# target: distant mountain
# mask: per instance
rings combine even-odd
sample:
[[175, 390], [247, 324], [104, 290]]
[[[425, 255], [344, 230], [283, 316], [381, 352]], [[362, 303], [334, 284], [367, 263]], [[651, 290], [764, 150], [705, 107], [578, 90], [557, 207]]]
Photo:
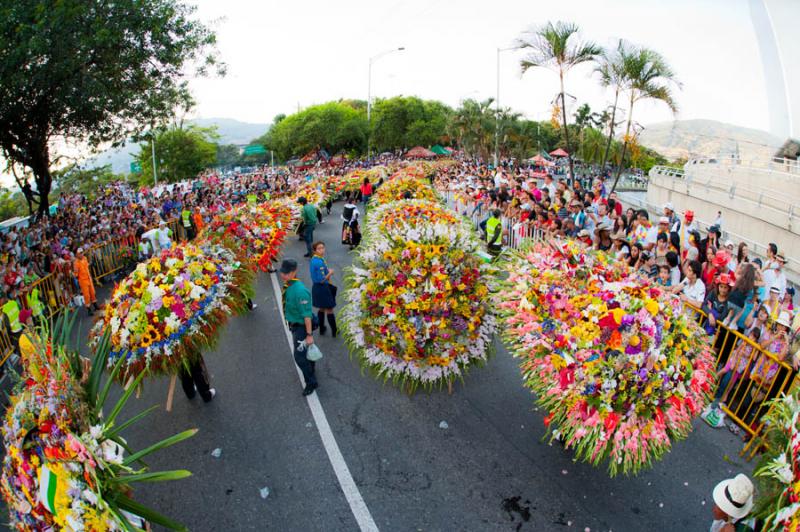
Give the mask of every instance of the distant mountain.
[[640, 135], [639, 140], [640, 144], [653, 149], [670, 159], [725, 155], [738, 152], [742, 160], [771, 157], [786, 139], [782, 139], [764, 131], [742, 127], [712, 120], [694, 119], [659, 123], [647, 125]]
[[[218, 143], [225, 144], [246, 145], [252, 140], [263, 135], [269, 128], [268, 124], [249, 123], [227, 118], [199, 118], [186, 121], [187, 123], [203, 127], [216, 126], [220, 137]], [[111, 148], [89, 159], [86, 163], [88, 167], [98, 167], [110, 164], [114, 173], [128, 173], [130, 169], [130, 164], [139, 150], [139, 144], [134, 142], [127, 142], [124, 146], [117, 148]]]

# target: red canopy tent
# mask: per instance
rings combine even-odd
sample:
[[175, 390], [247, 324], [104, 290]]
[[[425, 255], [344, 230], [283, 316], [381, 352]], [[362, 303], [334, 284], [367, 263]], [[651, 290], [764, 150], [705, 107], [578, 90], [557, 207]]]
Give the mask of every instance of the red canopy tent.
[[421, 146], [418, 146], [411, 149], [406, 153], [405, 158], [432, 158], [436, 156], [435, 153]]
[[549, 166], [553, 164], [553, 163], [549, 161], [539, 154], [538, 154], [528, 160], [528, 161], [541, 166]]
[[568, 157], [569, 154], [564, 150], [561, 148], [559, 148], [549, 153], [551, 156], [558, 157]]

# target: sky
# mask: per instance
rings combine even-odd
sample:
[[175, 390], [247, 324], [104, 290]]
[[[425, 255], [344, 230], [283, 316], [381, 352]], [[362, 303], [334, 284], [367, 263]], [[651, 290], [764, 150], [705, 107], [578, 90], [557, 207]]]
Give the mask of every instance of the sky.
[[[664, 104], [641, 102], [634, 108], [634, 120], [644, 125], [676, 119], [705, 118], [768, 131], [770, 126], [765, 82], [747, 0], [559, 0], [554, 2], [505, 0], [484, 1], [408, 0], [338, 1], [310, 0], [282, 1], [230, 0], [195, 0], [198, 17], [216, 29], [220, 54], [229, 67], [227, 77], [191, 80], [191, 87], [198, 103], [194, 117], [227, 117], [249, 122], [269, 122], [279, 113], [289, 114], [310, 105], [341, 98], [367, 99], [369, 58], [397, 47], [405, 48], [374, 61], [372, 71], [372, 98], [403, 94], [438, 100], [455, 107], [466, 98], [483, 99], [497, 96], [497, 48], [508, 48], [523, 31], [550, 21], [565, 20], [579, 24], [582, 37], [611, 48], [620, 37], [663, 53], [684, 86], [676, 95], [680, 109], [676, 117]], [[537, 120], [550, 119], [550, 104], [558, 90], [558, 75], [547, 69], [535, 69], [521, 76], [519, 65], [520, 52], [506, 50], [500, 57], [500, 103]], [[566, 80], [566, 91], [598, 112], [613, 103], [613, 92], [600, 86], [589, 65], [571, 70]]]

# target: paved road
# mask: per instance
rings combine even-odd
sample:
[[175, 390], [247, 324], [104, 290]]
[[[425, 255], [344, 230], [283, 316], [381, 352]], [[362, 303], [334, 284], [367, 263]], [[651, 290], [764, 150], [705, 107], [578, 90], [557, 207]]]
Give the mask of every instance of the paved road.
[[[476, 368], [449, 396], [446, 391], [409, 395], [363, 374], [340, 341], [326, 336], [317, 341], [325, 356], [318, 366], [318, 396], [350, 472], [377, 526], [383, 531], [606, 530], [705, 530], [710, 523], [710, 491], [718, 480], [751, 467], [736, 456], [742, 445], [726, 430], [714, 431], [699, 422], [695, 432], [652, 470], [635, 478], [609, 479], [604, 470], [577, 463], [560, 446], [543, 443], [543, 412], [536, 411], [531, 394], [522, 387], [517, 363], [501, 346], [485, 368]], [[195, 473], [191, 478], [170, 484], [142, 485], [135, 497], [184, 522], [191, 530], [357, 531], [357, 524], [328, 459], [295, 370], [269, 277], [261, 274], [257, 287], [258, 310], [232, 320], [223, 332], [216, 350], [205, 357], [219, 396], [210, 404], [187, 400], [177, 387], [173, 412], [157, 411], [126, 436], [137, 447], [192, 426], [201, 429], [197, 436], [152, 458], [152, 467], [186, 467]], [[327, 242], [334, 281], [342, 288], [342, 270], [351, 263], [349, 254], [338, 244], [340, 203], [314, 236]], [[130, 413], [166, 400], [167, 380], [149, 381], [140, 399], [131, 402]], [[309, 282], [303, 245], [294, 238], [285, 246], [285, 256], [299, 260], [302, 280]], [[266, 501], [258, 493], [264, 486], [271, 490]], [[215, 447], [223, 450], [220, 459], [210, 456]]]

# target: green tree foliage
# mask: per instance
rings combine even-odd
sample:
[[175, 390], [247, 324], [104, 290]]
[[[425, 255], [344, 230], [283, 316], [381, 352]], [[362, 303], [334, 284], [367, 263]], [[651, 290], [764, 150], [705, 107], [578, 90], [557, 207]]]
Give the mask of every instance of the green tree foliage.
[[24, 198], [21, 192], [14, 193], [8, 188], [2, 187], [0, 190], [0, 220], [5, 220], [19, 216], [24, 216], [28, 214], [27, 206]]
[[0, 0], [0, 129], [0, 148], [8, 160], [33, 172], [37, 187], [28, 193], [37, 198], [39, 214], [48, 213], [48, 197], [52, 184], [51, 166], [57, 154], [53, 153], [56, 140], [66, 138], [87, 143], [93, 148], [104, 142], [119, 142], [148, 125], [163, 123], [177, 107], [186, 106], [190, 99], [184, 75], [192, 70], [201, 76], [217, 63], [213, 48], [215, 37], [211, 30], [193, 19], [194, 8], [175, 0], [116, 0], [112, 3], [81, 0]]
[[379, 152], [401, 148], [411, 148], [419, 145], [428, 147], [435, 144], [444, 142], [448, 121], [453, 109], [437, 101], [427, 101], [411, 96], [407, 97], [399, 96], [394, 98], [376, 100], [372, 108], [372, 143], [375, 150]]
[[240, 153], [240, 149], [237, 145], [229, 144], [225, 145], [221, 144], [217, 146], [217, 159], [216, 164], [223, 167], [236, 166], [240, 164], [242, 157]]
[[[155, 146], [157, 165], [157, 173], [159, 182], [173, 182], [193, 177], [203, 170], [216, 164], [217, 160], [217, 154], [216, 133], [214, 128], [203, 128], [195, 126], [181, 127], [176, 126], [156, 134]], [[147, 141], [141, 145], [140, 150], [136, 157], [142, 167], [142, 173], [141, 182], [150, 184], [154, 181], [153, 177], [151, 140]]]
[[455, 110], [449, 125], [449, 134], [468, 155], [480, 157], [486, 161], [493, 150], [495, 127], [495, 112], [492, 106], [495, 99], [490, 98], [483, 101], [468, 99], [464, 100], [459, 108]]
[[84, 194], [91, 197], [97, 188], [114, 181], [124, 180], [124, 176], [113, 173], [111, 165], [107, 165], [96, 168], [83, 168], [74, 164], [65, 168], [53, 172], [53, 178], [56, 190], [59, 192]]
[[256, 140], [275, 152], [277, 159], [284, 160], [305, 154], [313, 150], [322, 148], [332, 154], [342, 151], [359, 153], [364, 153], [366, 149], [368, 128], [365, 111], [358, 110], [348, 103], [338, 102], [330, 102], [306, 108], [299, 112], [288, 116], [273, 125], [266, 135]]

